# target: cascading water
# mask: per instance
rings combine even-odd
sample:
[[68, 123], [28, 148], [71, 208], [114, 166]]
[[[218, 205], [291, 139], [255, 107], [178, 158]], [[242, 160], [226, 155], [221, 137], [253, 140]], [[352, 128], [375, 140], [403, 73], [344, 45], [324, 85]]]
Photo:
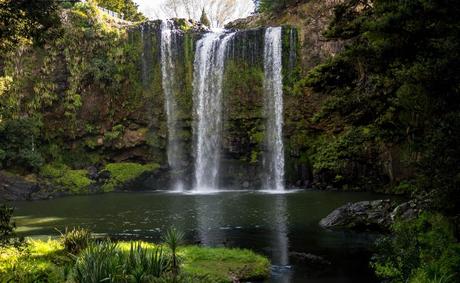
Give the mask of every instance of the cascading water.
[[266, 125], [266, 131], [265, 135], [266, 145], [266, 153], [264, 157], [265, 183], [265, 189], [280, 191], [284, 191], [284, 148], [282, 136], [283, 118], [283, 102], [282, 79], [282, 31], [281, 27], [271, 27], [266, 29], [264, 43], [264, 87], [265, 99]]
[[177, 46], [175, 46], [176, 38], [178, 31], [174, 29], [173, 21], [163, 20], [161, 24], [161, 61], [162, 85], [165, 101], [165, 108], [167, 116], [168, 136], [168, 141], [167, 154], [168, 162], [171, 172], [174, 190], [179, 191], [183, 190], [181, 171], [182, 164], [181, 166], [182, 149], [178, 135], [177, 102], [175, 98], [175, 85], [178, 83], [174, 80], [177, 77], [175, 68], [174, 59], [177, 55]]
[[218, 186], [218, 180], [220, 157], [222, 122], [222, 83], [225, 64], [226, 51], [228, 42], [233, 38], [234, 33], [208, 33], [201, 39], [197, 43], [194, 65], [194, 80], [193, 84], [194, 92], [194, 109], [197, 121], [195, 127], [196, 136], [195, 177], [195, 186], [194, 191], [206, 191], [215, 190]]

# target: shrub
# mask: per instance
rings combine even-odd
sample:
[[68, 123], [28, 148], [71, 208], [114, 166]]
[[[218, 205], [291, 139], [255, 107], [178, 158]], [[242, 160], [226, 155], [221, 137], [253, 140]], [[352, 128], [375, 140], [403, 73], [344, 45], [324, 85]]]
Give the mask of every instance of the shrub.
[[108, 241], [102, 241], [104, 242], [91, 244], [84, 250], [81, 253], [77, 259], [74, 269], [74, 281], [88, 283], [105, 281], [112, 282], [150, 282], [155, 278], [161, 277], [169, 271], [169, 262], [163, 252], [161, 247], [151, 247], [140, 242], [131, 242], [129, 252], [124, 251], [118, 244]]
[[120, 252], [117, 248], [117, 244], [109, 241], [102, 241], [104, 242], [89, 245], [86, 249], [81, 252], [79, 257], [78, 257], [74, 267], [74, 281], [82, 283], [111, 282], [115, 281], [117, 275], [121, 274], [122, 264], [122, 258]]
[[144, 282], [153, 278], [161, 277], [163, 275], [169, 270], [169, 262], [163, 252], [161, 247], [157, 247], [152, 249], [145, 246], [140, 242], [131, 242], [129, 254], [125, 256], [124, 261], [123, 269], [128, 278], [137, 282]]
[[39, 149], [40, 145], [40, 138], [42, 125], [38, 118], [21, 118], [19, 119], [10, 119], [1, 122], [0, 129], [0, 151], [3, 152], [0, 157], [3, 167], [10, 167], [15, 166], [28, 169], [38, 169], [43, 163], [43, 158]]
[[1, 205], [0, 206], [0, 247], [8, 245], [10, 242], [11, 237], [14, 236], [14, 229], [16, 228], [15, 223], [11, 221], [11, 219], [14, 209], [3, 204]]
[[61, 234], [61, 239], [64, 245], [64, 249], [71, 254], [75, 255], [79, 253], [86, 248], [90, 244], [91, 238], [91, 233], [88, 229], [82, 228], [77, 227], [77, 228], [70, 229], [66, 228], [65, 233]]
[[296, 0], [260, 0], [258, 5], [258, 10], [262, 12], [266, 12], [277, 13], [281, 12], [289, 5], [295, 4], [296, 3], [300, 1]]
[[171, 267], [174, 274], [178, 274], [179, 270], [179, 263], [177, 254], [177, 250], [178, 246], [182, 243], [184, 236], [183, 232], [180, 231], [174, 228], [169, 228], [171, 229], [168, 229], [163, 237], [163, 239], [166, 245], [170, 248], [172, 260]]
[[422, 213], [417, 219], [406, 221], [397, 221], [392, 228], [395, 235], [382, 238], [377, 244], [378, 252], [373, 258], [372, 264], [378, 276], [389, 279], [394, 282], [456, 282], [455, 279], [460, 268], [460, 244], [457, 243], [450, 225], [446, 218], [439, 214], [431, 213]]

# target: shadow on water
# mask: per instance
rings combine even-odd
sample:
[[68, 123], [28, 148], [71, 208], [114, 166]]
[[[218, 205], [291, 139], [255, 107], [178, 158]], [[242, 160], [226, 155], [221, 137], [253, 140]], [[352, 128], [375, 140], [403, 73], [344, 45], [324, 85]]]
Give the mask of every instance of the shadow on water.
[[[232, 191], [212, 194], [184, 194], [160, 192], [136, 193], [118, 193], [88, 196], [79, 196], [43, 201], [15, 203], [18, 232], [21, 236], [48, 236], [57, 234], [55, 229], [64, 230], [66, 226], [79, 226], [86, 227], [97, 233], [106, 234], [118, 239], [141, 239], [149, 241], [159, 241], [162, 231], [173, 225], [184, 231], [188, 243], [210, 246], [219, 246], [249, 248], [268, 256], [272, 262], [272, 278], [267, 282], [316, 282], [320, 283], [335, 282], [377, 282], [368, 266], [371, 245], [376, 236], [372, 234], [325, 230], [318, 226], [319, 220], [337, 207], [348, 202], [377, 199], [382, 196], [369, 193], [350, 193], [307, 191], [301, 191], [285, 194], [272, 194], [250, 191]], [[298, 255], [312, 254], [320, 256], [331, 263], [330, 265], [315, 265], [299, 259]]]

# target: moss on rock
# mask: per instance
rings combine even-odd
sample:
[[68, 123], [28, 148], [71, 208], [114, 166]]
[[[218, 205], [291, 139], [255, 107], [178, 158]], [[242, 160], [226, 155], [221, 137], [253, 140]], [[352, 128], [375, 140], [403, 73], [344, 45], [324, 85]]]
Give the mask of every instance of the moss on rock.
[[87, 193], [89, 186], [94, 182], [88, 178], [88, 174], [87, 170], [74, 170], [63, 164], [54, 163], [52, 164], [47, 164], [42, 167], [40, 171], [40, 176], [48, 180], [54, 185], [58, 187], [61, 187], [73, 193], [78, 194], [83, 193]]
[[158, 169], [160, 165], [156, 163], [145, 164], [131, 163], [125, 162], [127, 163], [110, 163], [105, 166], [105, 171], [108, 171], [110, 174], [110, 178], [102, 187], [103, 192], [109, 192], [114, 190], [118, 187], [141, 176], [144, 173], [154, 171]]

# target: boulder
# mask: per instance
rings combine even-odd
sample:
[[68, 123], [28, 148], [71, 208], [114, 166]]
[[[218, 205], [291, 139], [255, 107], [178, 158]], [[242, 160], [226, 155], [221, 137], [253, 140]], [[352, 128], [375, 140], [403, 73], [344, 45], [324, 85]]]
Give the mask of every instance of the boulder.
[[393, 221], [396, 219], [409, 220], [417, 217], [420, 212], [424, 209], [427, 209], [429, 206], [429, 201], [423, 200], [410, 200], [410, 201], [399, 204], [392, 212], [390, 216]]
[[25, 200], [30, 199], [31, 193], [38, 191], [38, 184], [34, 182], [26, 180], [25, 178], [4, 171], [0, 171], [0, 201], [8, 201]]
[[364, 201], [353, 203], [349, 203], [336, 209], [327, 216], [321, 220], [319, 224], [324, 228], [348, 228], [358, 230], [387, 230], [391, 225], [393, 220], [391, 216], [394, 205], [389, 199], [385, 200]]
[[5, 201], [37, 200], [46, 199], [67, 195], [69, 194], [69, 192], [65, 192], [57, 189], [49, 184], [44, 183], [39, 180], [33, 177], [21, 176], [17, 175], [4, 171], [0, 171], [0, 202]]

